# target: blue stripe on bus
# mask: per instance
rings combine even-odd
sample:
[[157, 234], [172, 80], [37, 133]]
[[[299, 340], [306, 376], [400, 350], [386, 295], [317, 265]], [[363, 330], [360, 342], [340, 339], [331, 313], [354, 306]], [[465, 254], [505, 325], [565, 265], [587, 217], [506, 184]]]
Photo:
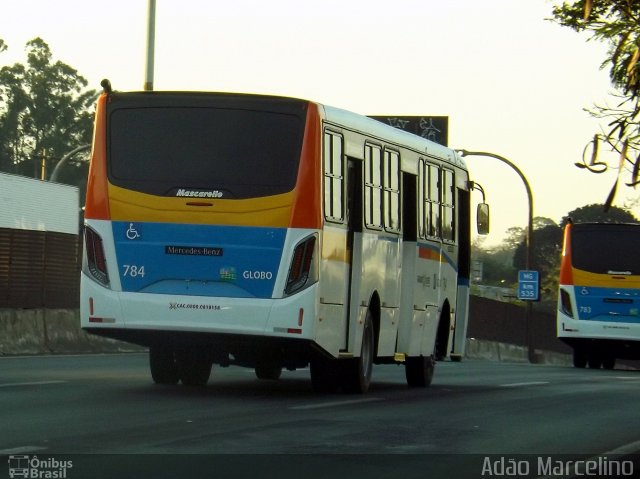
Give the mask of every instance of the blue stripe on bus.
[[268, 298], [272, 297], [286, 234], [286, 228], [270, 228], [135, 222], [114, 222], [113, 231], [120, 278], [123, 291], [192, 296], [210, 296]]
[[577, 315], [580, 320], [591, 321], [597, 321], [617, 323], [640, 323], [640, 290], [631, 289], [608, 288], [596, 287], [574, 286], [577, 310]]

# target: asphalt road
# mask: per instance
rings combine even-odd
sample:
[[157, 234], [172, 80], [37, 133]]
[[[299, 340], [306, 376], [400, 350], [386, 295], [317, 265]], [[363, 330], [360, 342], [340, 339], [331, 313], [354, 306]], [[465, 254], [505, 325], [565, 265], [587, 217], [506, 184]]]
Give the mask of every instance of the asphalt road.
[[[505, 477], [496, 466], [519, 461], [567, 461], [576, 458], [615, 458], [640, 451], [640, 415], [638, 411], [640, 371], [612, 371], [466, 360], [460, 363], [438, 362], [433, 385], [425, 389], [408, 389], [401, 366], [375, 366], [372, 385], [367, 395], [313, 394], [308, 370], [285, 372], [279, 381], [259, 381], [251, 369], [215, 367], [208, 385], [203, 388], [153, 385], [148, 370], [148, 357], [144, 354], [118, 355], [0, 358], [0, 456], [68, 459], [74, 462], [64, 478], [117, 477], [318, 477]], [[0, 461], [0, 478], [9, 477], [10, 462]], [[541, 475], [531, 466], [529, 478]]]

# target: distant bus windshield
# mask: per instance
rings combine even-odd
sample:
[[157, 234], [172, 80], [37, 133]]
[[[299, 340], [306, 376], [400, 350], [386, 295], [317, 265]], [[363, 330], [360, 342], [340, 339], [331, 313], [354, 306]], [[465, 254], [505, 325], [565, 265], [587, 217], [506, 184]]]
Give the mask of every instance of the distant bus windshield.
[[578, 269], [594, 273], [605, 274], [612, 272], [622, 272], [635, 275], [640, 275], [640, 225], [622, 225], [610, 224], [604, 225], [600, 224], [596, 226], [576, 224], [573, 228], [571, 249], [573, 266]]
[[304, 126], [301, 115], [257, 110], [186, 106], [151, 106], [117, 107], [111, 110], [108, 121], [108, 160], [110, 181], [117, 186], [155, 195], [172, 195], [179, 188], [224, 190], [224, 196], [232, 198], [248, 198], [280, 194], [293, 190], [297, 176]]

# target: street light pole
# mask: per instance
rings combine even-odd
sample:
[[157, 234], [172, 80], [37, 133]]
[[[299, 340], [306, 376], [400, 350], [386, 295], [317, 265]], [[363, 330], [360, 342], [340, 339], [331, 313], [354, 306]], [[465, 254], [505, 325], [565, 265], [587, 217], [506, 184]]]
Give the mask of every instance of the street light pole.
[[[509, 166], [517, 173], [524, 183], [528, 199], [528, 225], [526, 235], [526, 250], [525, 269], [530, 270], [532, 266], [533, 243], [532, 239], [533, 235], [533, 195], [529, 184], [526, 178], [522, 172], [516, 165], [506, 158], [493, 153], [463, 150], [458, 150], [462, 156], [481, 156], [490, 157], [501, 161]], [[533, 345], [531, 329], [532, 303], [527, 300], [525, 321], [526, 333], [526, 338], [528, 353], [528, 358], [531, 363], [535, 362], [535, 355]]]
[[74, 149], [66, 154], [59, 160], [54, 169], [49, 180], [51, 182], [58, 182], [58, 178], [61, 170], [64, 165], [76, 154], [83, 151], [89, 150], [91, 147], [91, 145], [87, 144], [78, 147]]
[[144, 91], [153, 91], [154, 67], [155, 45], [155, 24], [156, 0], [149, 0], [148, 5], [148, 19], [147, 38], [146, 61]]

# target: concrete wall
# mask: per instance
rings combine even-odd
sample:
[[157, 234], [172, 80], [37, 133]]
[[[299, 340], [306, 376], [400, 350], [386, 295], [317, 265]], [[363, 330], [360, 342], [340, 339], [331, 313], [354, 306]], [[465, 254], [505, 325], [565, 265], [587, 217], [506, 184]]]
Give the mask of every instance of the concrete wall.
[[[0, 355], [90, 353], [107, 352], [138, 351], [143, 350], [137, 346], [87, 334], [80, 329], [79, 311], [75, 309], [0, 309]], [[516, 361], [528, 361], [525, 330], [524, 308], [511, 304], [474, 296], [471, 296], [467, 356], [480, 358]], [[547, 313], [535, 311], [532, 318], [534, 348], [540, 352], [545, 351], [545, 361], [551, 361], [552, 353], [557, 353], [560, 358], [571, 353], [571, 349], [555, 338], [555, 317]]]
[[[72, 309], [49, 310], [45, 309], [0, 309], [0, 355], [92, 353], [142, 351], [145, 349], [130, 344], [90, 335], [80, 329], [79, 311]], [[474, 296], [471, 296], [467, 346], [467, 357], [505, 361], [528, 362], [528, 349], [526, 343], [525, 308], [517, 305]], [[554, 364], [571, 364], [571, 349], [555, 337], [555, 315], [548, 312], [536, 310], [535, 304], [531, 320], [533, 346], [538, 362]]]
[[[468, 332], [468, 337], [523, 346], [527, 345], [526, 336], [526, 308], [517, 304], [497, 301], [481, 297], [471, 296], [470, 303], [470, 314]], [[555, 312], [542, 311], [537, 303], [533, 303], [530, 324], [532, 335], [533, 348], [567, 354], [571, 353], [571, 349], [562, 342], [556, 338], [556, 317]]]
[[[508, 361], [529, 362], [526, 328], [526, 307], [513, 303], [503, 302], [476, 296], [471, 296], [467, 348], [467, 357]], [[556, 338], [556, 314], [541, 310], [537, 303], [533, 303], [530, 321], [532, 347], [535, 355], [536, 362], [555, 364], [570, 364], [572, 349]]]
[[0, 309], [0, 355], [64, 354], [75, 353], [89, 353], [118, 352], [142, 350], [136, 346], [90, 335], [80, 329], [79, 311], [63, 309], [56, 310], [40, 309]]

